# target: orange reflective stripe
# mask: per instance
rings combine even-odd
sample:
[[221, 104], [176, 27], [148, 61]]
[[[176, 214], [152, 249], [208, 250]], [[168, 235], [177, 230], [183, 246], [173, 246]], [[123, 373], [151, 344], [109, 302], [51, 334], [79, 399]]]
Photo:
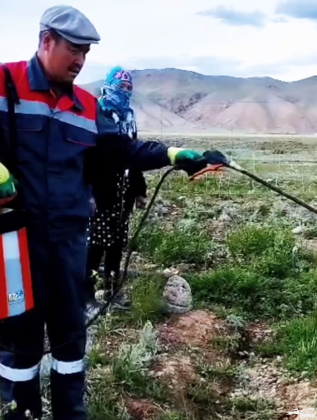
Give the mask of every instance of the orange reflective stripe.
[[2, 319], [7, 318], [9, 313], [8, 306], [7, 296], [8, 296], [7, 290], [6, 277], [5, 267], [4, 254], [2, 237], [0, 234], [0, 319]]
[[21, 269], [23, 282], [25, 304], [25, 311], [32, 309], [34, 306], [33, 292], [30, 266], [28, 246], [27, 236], [26, 229], [24, 228], [18, 231], [19, 248], [20, 254]]

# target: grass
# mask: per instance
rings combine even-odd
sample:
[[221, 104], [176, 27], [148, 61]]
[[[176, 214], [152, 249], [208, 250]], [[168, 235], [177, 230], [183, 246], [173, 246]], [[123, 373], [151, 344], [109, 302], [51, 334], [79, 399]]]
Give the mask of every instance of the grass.
[[203, 231], [198, 231], [194, 221], [190, 219], [184, 219], [172, 225], [165, 223], [158, 225], [147, 225], [140, 235], [138, 242], [138, 251], [149, 257], [155, 262], [161, 265], [164, 264], [168, 266], [172, 264], [184, 263], [193, 263], [201, 266], [207, 264], [210, 256], [214, 248], [212, 238]]
[[274, 342], [266, 343], [261, 345], [258, 350], [263, 356], [270, 357], [277, 355], [282, 355], [285, 359], [284, 364], [290, 373], [298, 377], [311, 379], [316, 378], [317, 370], [317, 357], [316, 353], [317, 339], [317, 313], [315, 311], [308, 316], [291, 320], [284, 324], [277, 324]]
[[[127, 397], [138, 395], [139, 397], [152, 398], [159, 401], [164, 399], [165, 390], [164, 385], [149, 377], [148, 368], [155, 358], [159, 350], [159, 344], [156, 333], [151, 323], [147, 322], [141, 330], [137, 341], [133, 343], [123, 343], [115, 354], [107, 360], [103, 358], [100, 364], [96, 366], [96, 359], [93, 355], [93, 362], [94, 369], [89, 377], [87, 397], [89, 402], [89, 418], [93, 420], [105, 419], [108, 420], [118, 419], [123, 420], [130, 418], [125, 407], [125, 401]], [[92, 350], [89, 356], [96, 354]]]
[[215, 303], [234, 309], [249, 319], [286, 319], [291, 316], [301, 316], [309, 313], [315, 308], [317, 292], [317, 279], [312, 256], [295, 249], [295, 238], [285, 226], [261, 226], [252, 225], [244, 226], [228, 235], [226, 242], [231, 256], [226, 265], [202, 274], [193, 274], [188, 278], [196, 301], [201, 301], [206, 304]]
[[144, 275], [133, 283], [131, 290], [131, 297], [132, 301], [131, 310], [131, 320], [142, 323], [146, 322], [147, 320], [154, 321], [154, 320], [158, 321], [165, 313], [165, 303], [162, 295], [165, 283], [165, 279], [158, 275]]
[[[170, 176], [164, 184], [150, 218], [142, 231], [136, 246], [136, 252], [142, 259], [136, 265], [140, 275], [128, 285], [133, 305], [128, 313], [115, 313], [100, 323], [95, 339], [95, 346], [90, 353], [87, 396], [90, 420], [209, 420], [217, 418], [227, 420], [274, 420], [278, 418], [278, 408], [275, 401], [262, 395], [240, 395], [232, 394], [240, 377], [240, 371], [252, 365], [251, 357], [241, 364], [241, 351], [254, 352], [253, 360], [262, 363], [260, 358], [276, 360], [276, 356], [282, 356], [282, 366], [294, 377], [316, 380], [317, 352], [317, 277], [316, 254], [302, 248], [292, 229], [301, 224], [305, 227], [303, 239], [314, 240], [317, 236], [314, 216], [250, 180], [234, 173], [215, 174], [190, 183], [185, 175], [178, 173]], [[165, 268], [177, 268], [186, 265], [184, 276], [191, 286], [195, 307], [204, 310], [213, 310], [227, 329], [200, 345], [174, 343], [173, 333], [163, 342], [158, 333], [163, 325], [167, 329], [174, 325], [175, 320], [167, 313], [162, 293], [166, 280], [162, 273]], [[251, 162], [245, 139], [237, 139], [224, 147], [249, 169], [266, 179], [271, 178], [274, 184], [308, 201], [314, 201], [317, 195], [317, 182], [311, 177], [311, 166], [301, 169], [299, 165], [282, 163], [293, 154], [312, 153], [311, 144], [291, 142], [285, 146], [282, 139], [257, 142], [257, 156], [269, 162]], [[185, 357], [189, 358], [195, 376], [179, 379], [179, 369], [174, 372], [171, 378], [156, 375], [165, 359], [180, 361]], [[273, 331], [271, 337], [254, 345], [248, 341], [247, 330], [254, 324], [264, 325]], [[147, 176], [150, 195], [161, 174], [152, 174]], [[135, 213], [132, 225], [132, 231], [140, 219], [140, 213]], [[286, 400], [285, 405], [289, 410], [293, 401]]]

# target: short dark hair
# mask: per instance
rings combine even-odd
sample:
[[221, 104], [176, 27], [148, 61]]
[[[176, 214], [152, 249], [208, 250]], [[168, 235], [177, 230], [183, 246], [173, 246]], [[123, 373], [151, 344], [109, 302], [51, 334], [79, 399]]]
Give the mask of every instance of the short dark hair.
[[51, 29], [46, 30], [40, 31], [39, 36], [39, 47], [42, 44], [45, 34], [49, 33], [52, 38], [58, 43], [62, 38], [62, 36], [58, 34], [55, 30]]

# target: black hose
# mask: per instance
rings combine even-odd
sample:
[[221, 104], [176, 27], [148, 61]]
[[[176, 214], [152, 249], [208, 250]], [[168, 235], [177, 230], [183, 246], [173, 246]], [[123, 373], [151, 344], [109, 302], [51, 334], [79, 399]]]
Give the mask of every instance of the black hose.
[[243, 169], [238, 168], [229, 165], [229, 169], [230, 168], [240, 173], [245, 175], [259, 183], [276, 192], [280, 195], [285, 197], [299, 205], [316, 214], [317, 214], [317, 209], [304, 202], [296, 197], [293, 196], [285, 192], [279, 188], [262, 179], [251, 173]]

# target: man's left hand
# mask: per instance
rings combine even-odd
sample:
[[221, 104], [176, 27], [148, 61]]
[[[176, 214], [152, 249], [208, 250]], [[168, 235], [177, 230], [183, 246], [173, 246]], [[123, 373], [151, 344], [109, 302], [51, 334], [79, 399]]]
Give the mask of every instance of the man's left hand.
[[197, 172], [201, 170], [207, 166], [207, 162], [201, 153], [196, 151], [182, 148], [170, 147], [168, 150], [168, 156], [170, 160], [171, 165], [175, 166], [174, 165], [187, 172], [188, 175], [192, 175]]

